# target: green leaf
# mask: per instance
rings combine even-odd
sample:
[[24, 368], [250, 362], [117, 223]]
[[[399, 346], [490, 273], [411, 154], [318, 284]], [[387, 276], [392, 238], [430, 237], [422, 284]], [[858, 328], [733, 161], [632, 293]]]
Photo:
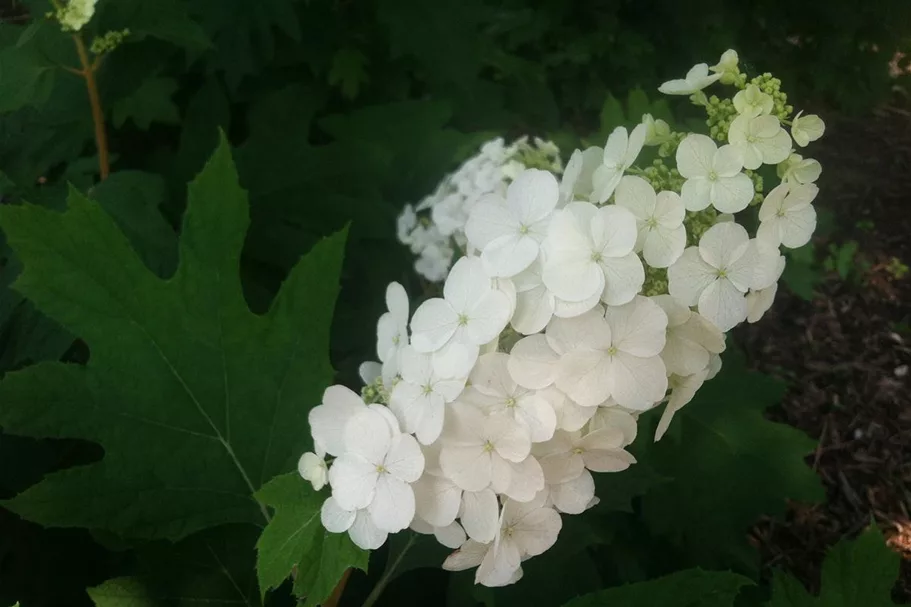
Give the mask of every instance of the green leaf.
[[625, 124], [625, 116], [623, 108], [620, 102], [612, 95], [608, 94], [601, 109], [600, 118], [600, 131], [602, 138], [606, 138], [614, 129]]
[[337, 86], [341, 91], [343, 96], [348, 99], [354, 99], [362, 85], [369, 81], [365, 68], [368, 62], [367, 57], [357, 49], [342, 48], [334, 56], [328, 76], [328, 81], [331, 86]]
[[244, 302], [237, 268], [249, 220], [247, 196], [241, 188], [225, 140], [192, 185], [180, 241], [178, 270], [170, 280], [161, 280], [147, 269], [110, 216], [98, 204], [72, 192], [65, 214], [28, 205], [0, 207], [0, 224], [25, 267], [15, 286], [45, 313], [86, 342], [91, 354], [87, 366], [44, 363], [7, 376], [0, 384], [0, 424], [10, 433], [41, 437], [72, 437], [98, 442], [106, 453], [100, 462], [51, 474], [4, 505], [25, 518], [49, 526], [81, 526], [108, 530], [123, 536], [178, 539], [204, 528], [232, 522], [263, 522], [265, 510], [251, 495], [273, 476], [293, 469], [297, 455], [307, 447], [307, 414], [333, 376], [327, 353], [344, 239], [343, 232], [319, 243], [292, 270], [265, 316], [254, 315]]
[[899, 555], [887, 546], [880, 531], [874, 525], [855, 540], [844, 539], [830, 550], [822, 566], [821, 591], [818, 597], [811, 596], [798, 581], [787, 573], [776, 571], [772, 582], [772, 598], [767, 607], [855, 607], [861, 605], [865, 607], [891, 607], [897, 604], [891, 600], [891, 591], [899, 572]]
[[9, 47], [0, 51], [0, 113], [11, 112], [30, 105], [39, 105], [47, 101], [54, 83], [55, 69], [37, 54], [28, 49], [16, 47]]
[[177, 264], [177, 239], [173, 229], [164, 219], [159, 208], [166, 201], [167, 189], [164, 180], [158, 175], [137, 171], [123, 171], [112, 174], [92, 189], [91, 195], [117, 223], [147, 266], [160, 277], [171, 276]]
[[357, 568], [366, 572], [370, 553], [353, 545], [347, 534], [335, 534], [327, 532], [320, 522], [320, 509], [326, 496], [313, 491], [311, 486], [294, 472], [274, 478], [256, 494], [261, 501], [275, 509], [275, 516], [265, 529], [257, 544], [257, 574], [262, 595], [282, 584], [296, 565], [297, 569], [294, 590], [296, 595], [306, 597], [305, 607], [318, 605], [330, 596], [337, 583], [348, 568]]
[[633, 125], [641, 122], [642, 116], [647, 113], [651, 112], [650, 102], [648, 96], [642, 89], [637, 87], [631, 90], [628, 95], [627, 102], [627, 113], [628, 122]]
[[138, 566], [133, 575], [109, 580], [98, 586], [86, 590], [96, 607], [203, 607], [235, 605], [249, 607], [260, 605], [254, 572], [254, 552], [252, 547], [259, 529], [251, 525], [234, 525], [216, 528], [195, 534], [174, 545], [164, 542], [155, 542], [141, 548], [138, 553]]
[[173, 79], [160, 77], [153, 77], [143, 81], [141, 85], [130, 95], [117, 101], [112, 108], [114, 125], [119, 128], [130, 118], [140, 129], [147, 130], [153, 122], [172, 124], [178, 123], [180, 119], [179, 111], [171, 98], [179, 87]]
[[147, 37], [156, 38], [170, 43], [185, 49], [190, 56], [194, 57], [211, 48], [212, 44], [205, 32], [188, 14], [187, 3], [176, 0], [157, 0], [153, 4], [143, 0], [119, 0], [115, 2], [100, 3], [96, 20], [99, 26], [99, 31], [118, 31], [128, 27], [131, 33], [127, 41], [141, 40]]
[[[673, 480], [655, 487], [642, 498], [644, 520], [654, 532], [670, 537], [685, 550], [694, 564], [709, 566], [727, 566], [733, 562], [752, 571], [758, 565], [756, 552], [747, 543], [747, 530], [762, 515], [776, 517], [784, 514], [788, 499], [810, 502], [822, 501], [824, 494], [820, 481], [803, 459], [815, 449], [815, 442], [790, 426], [769, 421], [764, 416], [765, 409], [780, 401], [785, 386], [775, 379], [747, 371], [738, 352], [730, 350], [724, 356], [724, 370], [701, 388], [694, 400], [675, 416], [669, 435], [645, 453], [637, 452], [638, 457], [653, 466], [658, 473]], [[646, 424], [639, 432], [650, 432]]]
[[612, 588], [577, 598], [565, 604], [565, 607], [733, 607], [735, 598], [742, 587], [751, 584], [750, 580], [734, 573], [696, 569], [688, 569], [660, 578], [643, 582]]

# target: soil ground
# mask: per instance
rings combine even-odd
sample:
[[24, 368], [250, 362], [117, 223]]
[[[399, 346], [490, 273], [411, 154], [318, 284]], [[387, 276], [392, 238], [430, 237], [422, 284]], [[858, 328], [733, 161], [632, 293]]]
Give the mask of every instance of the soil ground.
[[872, 118], [852, 119], [826, 114], [827, 134], [809, 152], [822, 163], [821, 192], [815, 206], [835, 221], [829, 234], [816, 240], [818, 256], [825, 258], [829, 247], [856, 240], [858, 252], [847, 281], [832, 271], [818, 287], [815, 300], [807, 302], [782, 287], [774, 306], [762, 322], [738, 330], [753, 367], [785, 379], [791, 384], [783, 403], [769, 414], [773, 419], [796, 426], [820, 442], [817, 450], [807, 458], [827, 487], [828, 502], [815, 506], [793, 504], [786, 523], [763, 522], [754, 529], [754, 539], [761, 549], [766, 568], [783, 567], [798, 575], [810, 587], [818, 590], [820, 565], [827, 549], [845, 536], [853, 536], [873, 520], [886, 533], [892, 547], [903, 555], [902, 575], [894, 590], [895, 600], [911, 601], [911, 374], [911, 273], [899, 278], [889, 269], [893, 259], [911, 264], [911, 111], [902, 106], [879, 109]]

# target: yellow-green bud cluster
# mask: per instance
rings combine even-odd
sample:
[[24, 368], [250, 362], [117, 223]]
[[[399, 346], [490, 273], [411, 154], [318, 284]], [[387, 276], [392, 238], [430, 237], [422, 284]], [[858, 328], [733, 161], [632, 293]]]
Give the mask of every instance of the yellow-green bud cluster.
[[668, 157], [674, 154], [681, 141], [688, 135], [684, 133], [673, 132], [668, 135], [668, 139], [660, 144], [658, 150], [658, 155], [663, 158]]
[[375, 403], [384, 404], [388, 404], [389, 400], [389, 393], [384, 385], [381, 377], [377, 377], [372, 383], [364, 386], [361, 390], [361, 396], [366, 404], [371, 404]]
[[696, 212], [687, 211], [684, 220], [684, 225], [686, 229], [688, 246], [697, 246], [703, 235], [707, 230], [716, 224], [718, 213], [713, 207], [710, 206], [703, 210]]
[[761, 204], [764, 199], [764, 184], [762, 176], [756, 171], [747, 169], [743, 172], [752, 180], [755, 193], [753, 199], [750, 203], [750, 205], [756, 205]]
[[536, 139], [535, 144], [524, 143], [519, 146], [518, 152], [514, 158], [523, 164], [527, 168], [531, 168], [549, 171], [557, 173], [561, 173], [563, 169], [558, 147], [551, 143]]
[[726, 142], [731, 122], [737, 117], [738, 113], [731, 99], [719, 99], [717, 96], [713, 95], [708, 99], [708, 103], [705, 107], [707, 115], [706, 123], [709, 128], [710, 136], [720, 142]]
[[744, 73], [737, 73], [736, 75], [728, 73], [723, 76], [721, 80], [722, 84], [727, 84], [732, 85], [741, 90], [746, 88], [747, 82], [747, 75]]
[[753, 78], [750, 82], [759, 88], [761, 92], [768, 94], [772, 97], [774, 106], [771, 114], [777, 117], [781, 120], [787, 120], [793, 112], [793, 106], [787, 104], [787, 94], [780, 90], [781, 85], [781, 81], [768, 72]]
[[645, 168], [640, 175], [657, 191], [671, 191], [679, 193], [685, 180], [680, 174], [676, 168], [669, 168], [662, 159], [658, 158], [653, 161], [652, 166]]
[[99, 55], [111, 52], [124, 42], [127, 37], [131, 34], [130, 30], [127, 28], [120, 31], [110, 31], [101, 36], [94, 38], [91, 44], [90, 49], [93, 54]]
[[649, 297], [668, 293], [668, 285], [667, 270], [663, 268], [655, 268], [650, 266], [646, 266], [645, 277], [645, 281], [643, 287], [642, 294]]

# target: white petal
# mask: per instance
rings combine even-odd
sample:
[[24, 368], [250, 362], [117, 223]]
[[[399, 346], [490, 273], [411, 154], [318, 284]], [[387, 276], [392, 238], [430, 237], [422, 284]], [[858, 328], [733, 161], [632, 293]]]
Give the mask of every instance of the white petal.
[[365, 385], [371, 384], [382, 375], [382, 366], [380, 363], [373, 361], [366, 361], [358, 367], [358, 373], [360, 378]]
[[424, 456], [416, 440], [410, 434], [400, 434], [393, 438], [389, 451], [385, 458], [384, 465], [389, 474], [407, 483], [415, 482], [421, 475], [424, 469]]
[[550, 508], [540, 508], [528, 514], [514, 527], [513, 538], [519, 545], [523, 554], [527, 556], [537, 556], [553, 546], [562, 527], [562, 521], [560, 515], [554, 510]]
[[499, 352], [481, 355], [469, 378], [472, 388], [488, 395], [504, 398], [512, 396], [518, 386], [509, 373], [508, 366], [509, 355]]
[[493, 240], [505, 234], [516, 233], [519, 227], [519, 222], [506, 205], [505, 200], [497, 195], [493, 194], [485, 197], [478, 201], [471, 210], [465, 228], [465, 234], [469, 241], [475, 248], [482, 250]]
[[744, 227], [734, 222], [724, 222], [716, 225], [707, 230], [700, 240], [699, 245], [699, 252], [704, 261], [714, 268], [726, 268], [742, 255], [749, 241], [749, 235]]
[[[602, 288], [595, 292], [587, 299], [577, 302], [570, 302], [554, 297], [554, 316], [561, 318], [573, 318], [582, 315], [591, 310], [601, 301]], [[603, 284], [603, 274], [598, 268], [601, 275]]]
[[490, 488], [477, 492], [464, 492], [461, 499], [460, 520], [468, 536], [477, 542], [486, 543], [493, 541], [499, 526], [499, 504], [495, 493]]
[[430, 380], [433, 371], [432, 366], [432, 356], [422, 353], [411, 346], [405, 346], [401, 351], [399, 358], [399, 368], [400, 374], [406, 382], [418, 385], [424, 384]]
[[449, 303], [456, 314], [467, 312], [492, 289], [490, 278], [486, 272], [482, 261], [475, 257], [462, 257], [454, 265], [444, 285], [444, 298]]
[[638, 296], [628, 304], [620, 306], [609, 306], [606, 311], [605, 318], [610, 326], [612, 334], [612, 345], [620, 350], [639, 357], [649, 357], [659, 355], [665, 344], [665, 335], [668, 321], [666, 313], [658, 304], [646, 297]]
[[471, 345], [452, 341], [433, 353], [432, 362], [433, 371], [437, 378], [457, 379], [466, 378], [479, 356], [479, 349], [478, 345]]
[[666, 368], [659, 357], [639, 358], [620, 351], [613, 358], [609, 366], [612, 385], [612, 395], [619, 405], [625, 408], [642, 411], [649, 408], [664, 397], [667, 386]]
[[686, 209], [680, 197], [677, 193], [669, 191], [662, 191], [657, 194], [654, 214], [659, 226], [671, 229], [681, 226], [685, 217]]
[[471, 345], [481, 346], [496, 338], [507, 325], [511, 312], [511, 303], [505, 294], [498, 290], [490, 290], [478, 300], [468, 312], [468, 321], [464, 328], [467, 339]]
[[550, 485], [550, 498], [556, 508], [565, 513], [572, 514], [580, 514], [585, 511], [594, 496], [595, 488], [593, 477], [588, 471], [583, 469], [582, 473], [574, 479], [563, 483]]
[[630, 210], [637, 219], [645, 220], [654, 214], [657, 201], [656, 193], [650, 184], [640, 177], [636, 176], [623, 176], [615, 191], [615, 203]]
[[556, 425], [556, 415], [554, 409], [546, 399], [533, 392], [519, 397], [515, 409], [516, 417], [529, 428], [530, 437], [532, 442], [542, 442], [550, 439], [553, 435]]
[[797, 248], [802, 246], [809, 242], [816, 227], [817, 218], [815, 209], [811, 206], [807, 206], [801, 209], [787, 213], [782, 219], [779, 224], [780, 236], [782, 245], [789, 248]]
[[647, 127], [644, 123], [640, 123], [633, 128], [629, 135], [628, 145], [624, 156], [623, 167], [628, 168], [635, 162], [645, 142], [647, 134]]
[[716, 144], [710, 137], [699, 134], [688, 134], [677, 148], [676, 156], [677, 168], [680, 174], [685, 178], [706, 177], [712, 172], [714, 159], [717, 148]]
[[407, 293], [402, 285], [397, 282], [391, 282], [387, 287], [385, 299], [388, 311], [397, 322], [399, 327], [405, 327], [408, 320], [410, 306]]
[[333, 497], [329, 497], [323, 504], [321, 508], [320, 517], [322, 525], [330, 532], [335, 533], [341, 533], [347, 531], [351, 527], [355, 520], [356, 516], [356, 511], [342, 509]]
[[481, 258], [489, 275], [493, 277], [511, 277], [526, 269], [538, 257], [539, 243], [529, 235], [523, 235], [517, 232], [512, 233], [505, 234], [493, 240], [484, 247]]
[[511, 320], [511, 325], [517, 332], [527, 335], [535, 334], [543, 330], [554, 314], [555, 298], [542, 283], [539, 287], [519, 292], [517, 296], [516, 308]]
[[345, 451], [344, 430], [349, 420], [358, 413], [366, 409], [364, 402], [356, 393], [343, 386], [337, 385], [328, 387], [324, 392], [322, 404], [311, 409], [308, 418], [314, 440], [321, 445], [326, 452], [334, 456], [338, 456]]
[[500, 587], [513, 583], [515, 576], [521, 568], [521, 554], [515, 542], [511, 541], [504, 541], [497, 545], [492, 547], [487, 553], [478, 568], [475, 578], [475, 584], [479, 583], [489, 587]]
[[444, 474], [463, 490], [468, 491], [479, 491], [488, 487], [491, 480], [491, 458], [490, 453], [485, 451], [483, 446], [463, 446], [445, 445], [442, 449], [440, 455], [440, 464]]
[[415, 511], [415, 496], [410, 485], [388, 474], [382, 474], [378, 480], [376, 486], [376, 494], [368, 509], [371, 519], [378, 529], [391, 533], [395, 533], [407, 528], [414, 517]]
[[717, 277], [715, 268], [704, 262], [697, 247], [689, 247], [683, 253], [679, 259], [668, 268], [669, 294], [683, 304], [689, 306], [696, 305], [700, 295]]
[[780, 128], [774, 136], [769, 138], [761, 139], [757, 144], [761, 152], [763, 163], [768, 164], [777, 164], [783, 161], [789, 156], [791, 149], [791, 139], [787, 132]]
[[412, 485], [415, 498], [416, 516], [435, 527], [442, 527], [451, 524], [458, 515], [462, 494], [462, 490], [450, 480], [444, 477], [438, 477], [430, 474], [426, 474]]
[[595, 414], [598, 408], [596, 407], [584, 407], [579, 405], [573, 401], [555, 387], [551, 387], [541, 391], [542, 396], [546, 397], [553, 407], [557, 417], [557, 426], [559, 429], [572, 432], [580, 430]]
[[547, 171], [535, 169], [526, 169], [508, 187], [506, 196], [507, 204], [512, 211], [513, 216], [517, 217], [521, 223], [527, 225], [539, 221], [554, 210], [559, 198], [559, 186], [553, 174]]
[[623, 257], [632, 252], [635, 246], [638, 231], [635, 215], [628, 209], [622, 206], [608, 205], [599, 209], [591, 224], [592, 238], [595, 249], [605, 257], [612, 258]]
[[718, 327], [721, 331], [726, 332], [747, 318], [747, 305], [744, 293], [737, 289], [730, 280], [722, 278], [712, 283], [700, 296], [698, 309], [700, 314]]
[[438, 350], [450, 340], [457, 330], [459, 321], [458, 313], [443, 299], [435, 298], [425, 301], [419, 306], [411, 320], [412, 340], [412, 345], [418, 352], [431, 352]]
[[571, 450], [573, 446], [569, 445], [569, 450], [563, 452], [545, 456], [540, 458], [539, 462], [543, 470], [545, 478], [548, 484], [559, 484], [576, 478], [584, 471], [584, 462], [580, 454], [573, 453]]
[[741, 152], [734, 145], [723, 145], [718, 150], [713, 157], [712, 166], [712, 170], [720, 177], [731, 177], [740, 173], [743, 168], [743, 160]]
[[332, 488], [332, 495], [340, 507], [347, 510], [355, 510], [367, 507], [374, 498], [376, 485], [379, 474], [375, 465], [370, 463], [355, 455], [344, 454], [336, 459], [329, 470], [329, 481]]
[[392, 430], [381, 413], [368, 408], [351, 418], [345, 428], [344, 437], [346, 449], [346, 454], [354, 454], [371, 463], [379, 465], [390, 448], [392, 437]]
[[545, 488], [545, 477], [541, 466], [536, 458], [531, 455], [521, 462], [510, 464], [511, 469], [510, 482], [504, 493], [511, 499], [522, 502], [530, 502]]
[[621, 448], [614, 450], [591, 450], [583, 453], [583, 458], [586, 468], [594, 472], [621, 472], [636, 462], [635, 458], [629, 453]]
[[479, 566], [488, 552], [490, 545], [481, 543], [469, 539], [458, 550], [447, 557], [441, 567], [448, 571], [462, 571]]
[[693, 341], [679, 337], [672, 331], [667, 340], [666, 345], [660, 356], [664, 362], [668, 372], [680, 375], [688, 375], [696, 372], [706, 367], [709, 361], [709, 353], [704, 347]]
[[679, 259], [686, 247], [686, 231], [684, 225], [680, 225], [675, 228], [669, 229], [658, 227], [649, 231], [643, 247], [643, 258], [648, 265], [657, 268], [666, 268]]
[[604, 310], [599, 306], [581, 315], [571, 318], [555, 318], [548, 325], [545, 336], [550, 347], [559, 354], [563, 354], [581, 347], [589, 349], [609, 349], [612, 339], [611, 328], [604, 318]]
[[622, 166], [608, 166], [602, 165], [597, 168], [593, 175], [593, 192], [591, 197], [592, 201], [603, 203], [607, 201], [613, 193], [623, 175], [623, 170]]
[[[637, 435], [637, 423], [635, 418], [629, 413], [617, 407], [602, 406], [598, 408], [597, 412], [591, 421], [588, 434], [581, 439], [580, 444], [585, 449], [622, 447], [633, 443]], [[602, 434], [599, 430], [610, 430], [613, 432]]]
[[750, 323], [758, 322], [771, 307], [774, 302], [778, 287], [777, 283], [769, 287], [756, 291], [751, 291], [747, 296], [748, 312], [747, 321]]
[[721, 177], [714, 184], [712, 191], [712, 204], [718, 210], [724, 213], [736, 213], [745, 209], [753, 198], [755, 191], [751, 180], [745, 173], [739, 173], [731, 177]]
[[693, 177], [684, 182], [681, 191], [681, 198], [686, 210], [693, 211], [701, 211], [710, 205], [713, 183], [707, 179], [702, 177]]
[[454, 522], [449, 525], [444, 527], [438, 527], [434, 528], [434, 535], [439, 543], [446, 547], [454, 549], [459, 547], [465, 543], [467, 537], [465, 532], [457, 522]]
[[534, 335], [521, 339], [513, 347], [506, 365], [511, 376], [518, 384], [530, 389], [540, 389], [551, 385], [554, 381], [559, 356], [550, 346], [544, 335]]
[[520, 462], [528, 456], [531, 446], [528, 430], [519, 424], [510, 416], [506, 414], [493, 414], [487, 417], [485, 428], [490, 441], [493, 445], [495, 451], [500, 457], [512, 462]]
[[376, 550], [384, 544], [388, 536], [387, 532], [378, 529], [371, 519], [366, 510], [359, 510], [352, 527], [348, 530], [349, 536], [355, 545], [365, 550]]
[[593, 407], [598, 405], [612, 394], [613, 386], [609, 357], [602, 351], [576, 350], [563, 356], [560, 362], [556, 386], [573, 400], [580, 405]]
[[640, 259], [634, 252], [623, 257], [605, 258], [598, 264], [604, 274], [605, 285], [600, 299], [609, 305], [620, 305], [631, 301], [635, 295], [639, 293], [642, 288], [645, 279], [644, 268]]

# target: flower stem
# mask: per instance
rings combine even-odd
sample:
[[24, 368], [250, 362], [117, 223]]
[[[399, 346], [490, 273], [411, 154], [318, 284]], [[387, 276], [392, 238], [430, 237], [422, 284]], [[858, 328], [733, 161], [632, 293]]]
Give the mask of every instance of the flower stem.
[[110, 172], [108, 145], [103, 111], [94, 71], [96, 67], [90, 60], [81, 34], [75, 33], [73, 38], [82, 67], [81, 75], [85, 78], [93, 118], [95, 139], [99, 162], [100, 179], [103, 180], [107, 178]]
[[414, 543], [417, 537], [413, 532], [402, 550], [394, 559], [390, 558], [381, 577], [361, 607], [371, 607], [379, 599], [405, 555]]

